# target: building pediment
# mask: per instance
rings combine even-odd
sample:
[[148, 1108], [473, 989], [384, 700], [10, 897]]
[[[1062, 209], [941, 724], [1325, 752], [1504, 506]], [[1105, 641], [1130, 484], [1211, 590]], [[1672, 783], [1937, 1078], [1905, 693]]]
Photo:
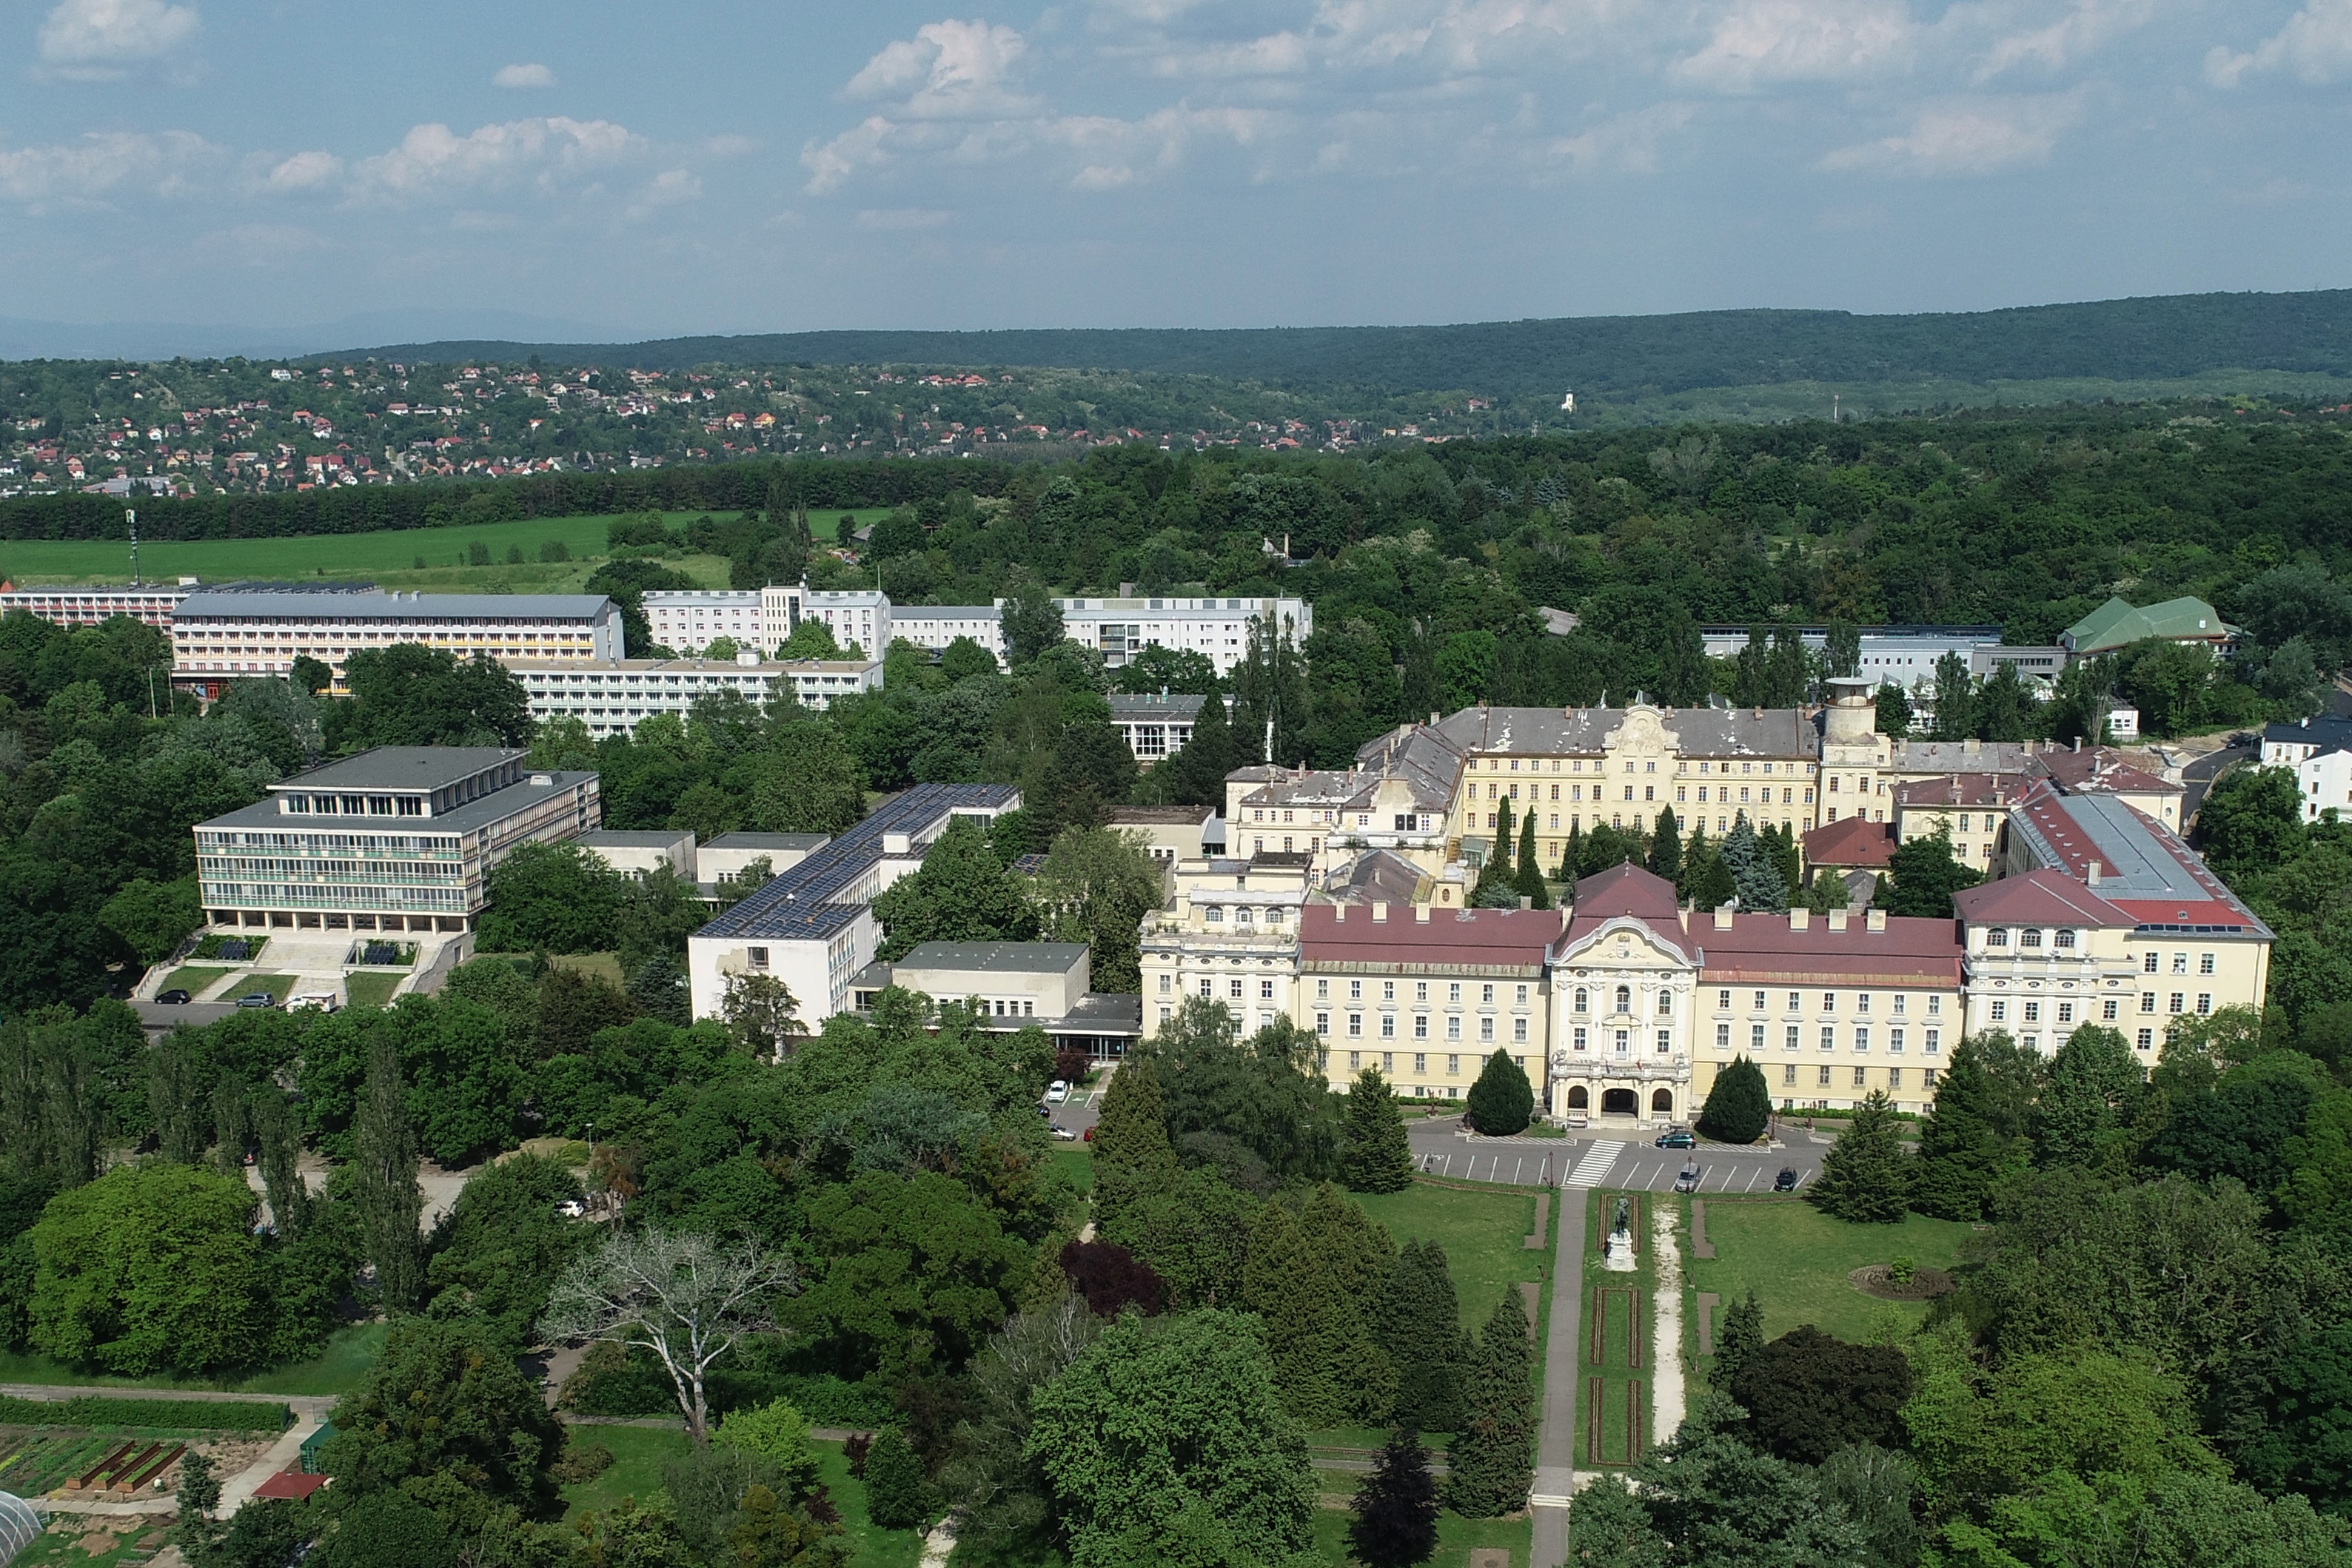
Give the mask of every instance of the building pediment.
[[1554, 966], [1564, 969], [1628, 965], [1635, 967], [1696, 969], [1696, 957], [1684, 950], [1679, 942], [1657, 930], [1650, 922], [1631, 915], [1611, 917], [1590, 931], [1579, 933], [1554, 952]]
[[1661, 711], [1643, 706], [1628, 709], [1622, 722], [1604, 736], [1604, 744], [1608, 751], [1648, 754], [1679, 752], [1680, 736], [1667, 727]]

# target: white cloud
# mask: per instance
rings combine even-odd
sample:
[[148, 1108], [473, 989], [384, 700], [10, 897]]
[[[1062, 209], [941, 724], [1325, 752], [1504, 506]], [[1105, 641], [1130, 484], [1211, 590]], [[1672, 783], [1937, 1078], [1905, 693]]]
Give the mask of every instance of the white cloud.
[[2220, 87], [2234, 88], [2251, 72], [2267, 73], [2283, 71], [2307, 84], [2325, 85], [2352, 75], [2352, 0], [2311, 0], [2277, 32], [2249, 53], [2237, 53], [2218, 45], [2206, 57], [2205, 72], [2208, 80]]
[[1854, 80], [1901, 70], [1910, 60], [1916, 42], [1915, 29], [1904, 6], [1877, 0], [1744, 0], [1718, 20], [1706, 47], [1671, 67], [1671, 77], [1696, 85], [1739, 92], [1775, 83]]
[[800, 157], [812, 174], [805, 188], [811, 195], [825, 195], [838, 188], [857, 173], [886, 162], [889, 155], [884, 145], [896, 127], [889, 120], [875, 115], [824, 143], [808, 142]]
[[1619, 116], [1576, 136], [1558, 140], [1547, 150], [1549, 157], [1577, 174], [1619, 173], [1647, 174], [1656, 170], [1661, 142], [1685, 128], [1695, 116], [1692, 106], [1667, 101]]
[[643, 140], [610, 121], [579, 121], [564, 117], [535, 117], [484, 125], [463, 137], [438, 122], [415, 125], [394, 150], [364, 161], [357, 166], [358, 184], [369, 191], [399, 197], [425, 197], [529, 183], [546, 188], [561, 175], [591, 172], [642, 154]]
[[119, 193], [137, 193], [166, 197], [186, 196], [203, 187], [222, 160], [222, 151], [192, 132], [174, 131], [154, 135], [132, 132], [93, 132], [71, 142], [17, 148], [0, 147], [0, 198], [36, 205], [55, 200], [88, 201]]
[[858, 212], [856, 220], [857, 226], [866, 230], [887, 232], [907, 232], [940, 227], [949, 221], [950, 216], [946, 211], [919, 208], [899, 208], [896, 209], [866, 209]]
[[555, 86], [557, 79], [551, 68], [541, 62], [511, 64], [502, 67], [493, 75], [493, 84], [503, 89], [542, 89]]
[[2063, 69], [2105, 47], [2108, 43], [2147, 24], [2158, 9], [2158, 0], [2073, 0], [2064, 16], [2048, 25], [2009, 33], [1994, 41], [1976, 76], [1979, 81], [2021, 66], [2036, 66], [2052, 70]]
[[1011, 89], [1012, 68], [1026, 51], [1026, 42], [1015, 29], [985, 22], [948, 19], [922, 26], [912, 39], [895, 40], [873, 57], [844, 89], [851, 97], [894, 98], [906, 93], [901, 112], [922, 118], [965, 118], [1022, 110], [1030, 105]]
[[343, 166], [341, 159], [325, 151], [312, 150], [293, 154], [272, 167], [267, 177], [267, 184], [272, 190], [309, 190], [331, 183], [341, 174]]
[[40, 60], [57, 75], [85, 79], [120, 78], [130, 65], [164, 58], [193, 42], [202, 26], [194, 5], [164, 4], [164, 0], [63, 0], [47, 16], [37, 34]]
[[1822, 160], [1823, 169], [1925, 177], [1984, 175], [2047, 160], [2060, 133], [2081, 117], [2082, 106], [2075, 93], [2059, 95], [1946, 100], [1920, 110], [1908, 132], [1836, 150]]

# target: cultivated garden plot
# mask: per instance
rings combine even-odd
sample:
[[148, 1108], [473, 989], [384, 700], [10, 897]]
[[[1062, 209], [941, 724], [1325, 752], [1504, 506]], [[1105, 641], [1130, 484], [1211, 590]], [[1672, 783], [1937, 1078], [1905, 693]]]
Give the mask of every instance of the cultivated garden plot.
[[[1655, 1240], [1652, 1228], [1654, 1194], [1596, 1191], [1587, 1195], [1586, 1247], [1577, 1372], [1578, 1392], [1577, 1465], [1581, 1468], [1623, 1468], [1637, 1464], [1657, 1436], [1651, 1429], [1651, 1384], [1655, 1363], [1652, 1294], [1654, 1288]], [[1625, 1204], [1634, 1267], [1631, 1271], [1611, 1271], [1603, 1268], [1620, 1199]]]

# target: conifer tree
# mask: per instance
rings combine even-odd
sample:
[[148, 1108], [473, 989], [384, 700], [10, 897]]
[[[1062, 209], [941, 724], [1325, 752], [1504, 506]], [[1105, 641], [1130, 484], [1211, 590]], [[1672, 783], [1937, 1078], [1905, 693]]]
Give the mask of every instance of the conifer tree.
[[1742, 1054], [1717, 1075], [1695, 1127], [1702, 1136], [1727, 1143], [1751, 1144], [1763, 1133], [1770, 1117], [1770, 1095], [1760, 1068]]
[[1733, 1301], [1727, 1309], [1716, 1337], [1716, 1355], [1709, 1375], [1709, 1384], [1715, 1391], [1728, 1395], [1740, 1372], [1760, 1352], [1765, 1343], [1760, 1304], [1751, 1286], [1743, 1300]]
[[1344, 1146], [1340, 1161], [1340, 1179], [1353, 1192], [1392, 1193], [1409, 1187], [1415, 1168], [1402, 1117], [1393, 1092], [1377, 1068], [1366, 1068], [1349, 1088], [1344, 1117]]
[[1707, 841], [1704, 818], [1699, 818], [1683, 848], [1681, 868], [1675, 879], [1677, 891], [1682, 900], [1698, 909], [1715, 907], [1703, 900], [1704, 884], [1710, 868], [1719, 858], [1716, 847]]
[[2005, 1035], [1965, 1037], [1956, 1047], [1937, 1087], [1933, 1107], [1922, 1124], [1911, 1199], [1912, 1207], [1940, 1218], [1975, 1222], [1984, 1220], [1990, 1193], [2004, 1180], [2030, 1164], [2030, 1147], [2026, 1134], [2033, 1092], [2043, 1068], [2036, 1053], [2029, 1052]]
[[1559, 870], [1559, 879], [1570, 885], [1570, 897], [1573, 897], [1573, 885], [1581, 874], [1582, 854], [1584, 838], [1580, 817], [1572, 822], [1571, 829], [1564, 844], [1562, 859]]
[[1683, 852], [1676, 819], [1671, 808], [1662, 807], [1656, 818], [1651, 841], [1647, 865], [1653, 873], [1671, 880], [1678, 880], [1683, 866]]
[[1098, 1229], [1114, 1229], [1125, 1206], [1173, 1176], [1176, 1163], [1168, 1134], [1162, 1091], [1150, 1053], [1131, 1054], [1112, 1075], [1092, 1144], [1095, 1177], [1092, 1202]]
[[370, 1047], [366, 1073], [354, 1121], [353, 1193], [369, 1258], [375, 1264], [377, 1287], [388, 1313], [415, 1310], [424, 1288], [425, 1259], [419, 1225], [423, 1204], [417, 1179], [417, 1143], [406, 1103], [399, 1051], [388, 1030], [378, 1030]]
[[1469, 1360], [1464, 1390], [1464, 1419], [1449, 1447], [1448, 1504], [1465, 1517], [1493, 1518], [1525, 1507], [1532, 1483], [1536, 1421], [1531, 1377], [1532, 1350], [1526, 1311], [1517, 1289], [1511, 1289], [1485, 1324]]
[[1536, 833], [1536, 814], [1531, 808], [1522, 817], [1515, 884], [1519, 894], [1528, 900], [1532, 908], [1541, 910], [1550, 908], [1550, 900], [1538, 858]]
[[1473, 908], [1516, 907], [1518, 891], [1513, 860], [1513, 816], [1511, 801], [1504, 799], [1499, 804], [1495, 837], [1470, 897]]
[[1244, 1279], [1244, 1301], [1265, 1325], [1276, 1393], [1291, 1417], [1310, 1429], [1385, 1418], [1394, 1385], [1387, 1357], [1371, 1337], [1365, 1301], [1349, 1289], [1349, 1274], [1370, 1271], [1377, 1257], [1368, 1248], [1349, 1248], [1344, 1228], [1327, 1215], [1297, 1215], [1279, 1199], [1266, 1203], [1251, 1235]]
[[1818, 1208], [1836, 1217], [1860, 1223], [1898, 1223], [1908, 1208], [1912, 1160], [1900, 1144], [1889, 1100], [1883, 1090], [1873, 1090], [1855, 1110], [1852, 1120], [1824, 1158], [1820, 1175], [1805, 1194]]
[[1459, 1303], [1444, 1251], [1434, 1240], [1422, 1239], [1406, 1243], [1390, 1277], [1378, 1321], [1382, 1345], [1397, 1373], [1396, 1416], [1401, 1422], [1423, 1431], [1454, 1432], [1460, 1418], [1460, 1383], [1467, 1343], [1459, 1325]]
[[1498, 1048], [1488, 1059], [1467, 1096], [1466, 1108], [1473, 1128], [1489, 1136], [1512, 1136], [1525, 1130], [1533, 1116], [1534, 1097], [1526, 1074], [1507, 1052]]
[[891, 1427], [876, 1436], [866, 1454], [864, 1474], [869, 1516], [874, 1523], [887, 1529], [915, 1529], [922, 1525], [929, 1512], [929, 1501], [921, 1460], [902, 1433]]
[[1375, 1461], [1375, 1468], [1357, 1490], [1348, 1533], [1351, 1553], [1368, 1568], [1412, 1568], [1429, 1560], [1436, 1551], [1438, 1500], [1435, 1483], [1429, 1468], [1429, 1455], [1409, 1426], [1393, 1433]]
[[1801, 858], [1797, 849], [1793, 826], [1776, 824], [1759, 837], [1767, 864], [1778, 872], [1782, 881], [1781, 907], [1784, 910], [1801, 884]]

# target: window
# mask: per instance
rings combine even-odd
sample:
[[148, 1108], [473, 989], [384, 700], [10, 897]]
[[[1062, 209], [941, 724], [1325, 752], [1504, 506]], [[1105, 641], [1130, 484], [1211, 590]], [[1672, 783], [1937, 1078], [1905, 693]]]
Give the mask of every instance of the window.
[[1820, 1031], [1820, 1048], [1824, 1051], [1834, 1051], [1835, 1033], [1832, 1026], [1822, 1026]]
[[1205, 919], [1210, 923], [1223, 923], [1224, 917], [1223, 910], [1221, 906], [1210, 905], [1205, 910]]
[[1414, 1038], [1424, 1039], [1429, 1036], [1429, 1019], [1426, 1014], [1416, 1014], [1414, 1017]]
[[2142, 973], [2154, 973], [2158, 971], [2158, 954], [2153, 951], [2143, 955]]
[[1990, 1003], [1990, 1020], [1997, 1023], [2005, 1021], [2007, 1016], [2007, 1005], [2005, 1000], [1996, 999]]
[[1661, 1028], [1655, 1032], [1655, 1052], [1661, 1056], [1671, 1054], [1672, 1045], [1672, 1031]]
[[2009, 945], [2009, 933], [2006, 929], [1995, 928], [1988, 932], [1987, 940], [1989, 947], [2004, 948]]
[[1792, 1024], [1786, 1026], [1785, 1033], [1784, 1048], [1790, 1050], [1800, 1049], [1800, 1026]]
[[1428, 986], [1426, 982], [1421, 982], [1415, 984], [1415, 992], [1414, 1000], [1418, 1003], [1425, 1003], [1428, 999]]
[[1922, 1068], [1922, 1084], [1930, 1090], [1934, 1090], [1938, 1079], [1938, 1072], [1935, 1068]]
[[2042, 944], [2042, 931], [2038, 929], [2028, 929], [2021, 931], [2020, 944], [2023, 948], [2039, 948]]
[[1483, 1005], [1492, 1005], [1496, 1002], [1495, 986], [1490, 984], [1482, 986], [1481, 1001]]
[[2119, 1000], [2113, 998], [2104, 1000], [2101, 1005], [2101, 1017], [2104, 1022], [2112, 1022], [2117, 1020], [2119, 1010]]
[[[1658, 994], [1656, 1006], [1656, 1016], [1663, 1018], [1671, 1016], [1673, 1012], [1673, 1004], [1672, 992], [1662, 989]], [[1521, 1003], [1525, 1002], [1525, 987], [1521, 987]]]
[[[1159, 1020], [1163, 1026], [1172, 1020], [1172, 1009], [1169, 1006], [1163, 1005], [1159, 1008]], [[1318, 1033], [1328, 1033], [1328, 1015], [1318, 1015]]]
[[1901, 1054], [1905, 1051], [1906, 1032], [1905, 1028], [1898, 1026], [1890, 1029], [1889, 1033], [1888, 1050], [1890, 1054]]
[[2141, 993], [2139, 1011], [2144, 1014], [2153, 1014], [2157, 1009], [2157, 994], [2152, 992]]
[[756, 946], [749, 948], [747, 955], [749, 963], [753, 970], [766, 970], [770, 965], [770, 949], [764, 946]]
[[1271, 979], [1261, 979], [1259, 995], [1261, 1000], [1272, 1000], [1275, 995], [1275, 982]]
[[1329, 981], [1326, 978], [1318, 978], [1316, 983], [1316, 996], [1318, 1000], [1328, 1000], [1329, 996]]
[[2057, 1004], [2056, 1019], [2061, 1024], [2071, 1024], [2074, 1018], [2074, 1004], [2071, 1002], [2062, 1002]]
[[1801, 1010], [1801, 997], [1800, 993], [1791, 991], [1788, 994], [1787, 1011], [1793, 1013]]
[[1460, 983], [1455, 983], [1449, 985], [1448, 1002], [1458, 1003], [1462, 1001], [1462, 988]]
[[[1315, 1016], [1315, 1032], [1319, 1036], [1328, 1037], [1330, 1032], [1330, 1015], [1327, 1012], [1317, 1012]], [[1162, 1008], [1162, 1022], [1166, 1021], [1168, 1009]], [[1355, 1059], [1351, 1054], [1350, 1062], [1351, 1068], [1355, 1066]]]
[[1395, 1016], [1391, 1014], [1381, 1014], [1380, 1020], [1380, 1034], [1384, 1038], [1394, 1038], [1396, 1031], [1395, 1027], [1396, 1022]]
[[1350, 1071], [1359, 1070], [1360, 1064], [1360, 1053], [1350, 1051], [1348, 1055], [1348, 1064]]
[[[1732, 1005], [1731, 994], [1730, 990], [1720, 990], [1718, 995], [1717, 1011], [1728, 1011]], [[1761, 994], [1758, 994], [1758, 1007], [1761, 1007]]]
[[2173, 993], [2168, 995], [2168, 1013], [2178, 1015], [2184, 1011], [2185, 995], [2180, 993]]
[[1426, 1055], [1423, 1053], [1416, 1053], [1413, 1058], [1413, 1069], [1416, 1075], [1426, 1074]]
[[[1765, 1026], [1758, 1024], [1750, 1026], [1750, 1051], [1760, 1054], [1764, 1047], [1765, 1040]], [[1717, 1042], [1718, 1049], [1728, 1050], [1730, 1044], [1730, 1025], [1717, 1025]]]
[[2040, 1019], [2040, 1005], [2038, 1001], [2027, 1000], [2022, 1005], [2022, 1020], [2027, 1023], [2038, 1023]]
[[1863, 993], [1856, 996], [1856, 1012], [1860, 1015], [1868, 1015], [1871, 1010], [1872, 994]]
[[1528, 994], [1529, 988], [1525, 984], [1521, 984], [1516, 987], [1516, 1005], [1519, 1006], [1527, 1006], [1529, 997]]
[[1890, 1090], [1895, 1089], [1901, 1087], [1903, 1068], [1890, 1068], [1887, 1072], [1887, 1086]]
[[1938, 1016], [1940, 1012], [1940, 994], [1931, 994], [1928, 998], [1928, 1013], [1932, 1016]]
[[1213, 994], [1213, 981], [1207, 977], [1202, 977], [1198, 983], [1198, 991], [1200, 995], [1204, 998], [1210, 997]]
[[1825, 1014], [1833, 1014], [1836, 1009], [1836, 993], [1823, 993], [1822, 1003], [1822, 1011]]
[[1628, 1056], [1630, 1049], [1630, 1031], [1621, 1028], [1613, 1031], [1613, 1041], [1614, 1054], [1619, 1057]]
[[1621, 1015], [1632, 1012], [1632, 994], [1630, 986], [1620, 985], [1615, 988], [1615, 1001], [1614, 1011]]
[[1856, 1027], [1853, 1032], [1853, 1049], [1858, 1054], [1866, 1054], [1870, 1047], [1870, 1030], [1866, 1027]]
[[1853, 1069], [1852, 1086], [1856, 1089], [1863, 1089], [1865, 1085], [1865, 1076], [1867, 1068], [1857, 1064]]
[[2153, 1030], [2143, 1028], [2137, 1031], [2136, 1046], [2139, 1050], [2147, 1050], [2153, 1047]]
[[1462, 1018], [1457, 1015], [1448, 1016], [1446, 1022], [1446, 1037], [1449, 1041], [1461, 1039]]
[[1939, 1054], [1940, 1043], [1940, 1030], [1934, 1028], [1925, 1030], [1924, 1046], [1925, 1052], [1929, 1055]]
[[1896, 994], [1893, 999], [1893, 1012], [1895, 1016], [1900, 1017], [1905, 1016], [1906, 1009], [1906, 996], [1902, 994]]
[[1391, 1002], [1395, 1000], [1395, 985], [1393, 981], [1383, 981], [1381, 1000]]
[[1244, 992], [1244, 981], [1237, 977], [1229, 981], [1228, 990], [1229, 999], [1237, 1000], [1242, 998]]
[[1796, 1083], [1797, 1068], [1795, 1064], [1791, 1063], [1784, 1065], [1782, 1082], [1784, 1086], [1793, 1087]]
[[1449, 1076], [1460, 1076], [1460, 1055], [1448, 1055], [1446, 1071]]
[[2171, 973], [2175, 974], [2184, 974], [2188, 973], [2188, 954], [2184, 952], [2177, 952], [2172, 955]]
[[2216, 972], [2216, 954], [2210, 952], [2200, 954], [2198, 972], [2201, 975], [2210, 975]]
[[1829, 1064], [1824, 1063], [1819, 1067], [1817, 1081], [1820, 1086], [1825, 1088], [1830, 1085], [1832, 1069]]
[[1362, 982], [1359, 980], [1349, 980], [1349, 999], [1352, 1001], [1360, 1001], [1362, 997]]
[[1572, 1028], [1572, 1048], [1578, 1052], [1583, 1052], [1589, 1049], [1588, 1032], [1586, 1027], [1580, 1026]]
[[2061, 950], [2073, 950], [2076, 944], [2076, 932], [2070, 929], [2061, 929], [2054, 933], [2054, 946]]
[[1589, 1009], [1589, 994], [1586, 989], [1579, 987], [1573, 991], [1572, 1003], [1573, 1011], [1578, 1014], [1586, 1014]]
[[2210, 994], [2198, 994], [2196, 1012], [2201, 1015], [2210, 1014], [2212, 998]]
[[1393, 1074], [1393, 1054], [1389, 1052], [1382, 1052], [1381, 1058], [1381, 1069], [1385, 1075]]
[[1480, 1040], [1484, 1043], [1492, 1043], [1495, 1038], [1495, 1019], [1489, 1016], [1480, 1018]]
[[1166, 994], [1171, 991], [1173, 977], [1165, 972], [1159, 975], [1157, 988], [1160, 994]]
[[1361, 1037], [1363, 1031], [1362, 1026], [1363, 1022], [1362, 1015], [1351, 1013], [1349, 1016], [1348, 1031], [1350, 1037]]

